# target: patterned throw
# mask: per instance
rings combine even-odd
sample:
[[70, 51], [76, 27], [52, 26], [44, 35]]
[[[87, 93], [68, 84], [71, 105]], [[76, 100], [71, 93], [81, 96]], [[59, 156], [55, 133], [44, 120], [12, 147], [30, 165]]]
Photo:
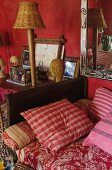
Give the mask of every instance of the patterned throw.
[[0, 112], [0, 152], [1, 150], [0, 154], [0, 158], [5, 158], [10, 156], [8, 149], [8, 148], [4, 143], [2, 136], [3, 132], [7, 127], [7, 109], [6, 104], [2, 104], [0, 107], [1, 111]]
[[15, 169], [13, 170], [34, 170], [34, 169], [25, 165], [20, 163], [21, 162], [17, 162], [15, 166]]
[[81, 141], [76, 141], [70, 145], [69, 145], [63, 149], [53, 155], [50, 153], [48, 153], [46, 149], [41, 147], [39, 147], [38, 141], [35, 141], [25, 147], [21, 150], [19, 150], [16, 152], [18, 156], [19, 160], [23, 164], [30, 166], [35, 169], [48, 170], [111, 170], [112, 168], [112, 155], [108, 154], [96, 146], [82, 146], [83, 140], [79, 140]]
[[5, 95], [7, 94], [9, 94], [15, 91], [12, 90], [10, 89], [5, 89], [1, 87], [0, 88], [0, 104], [3, 103], [5, 103]]
[[7, 147], [4, 143], [2, 138], [2, 134], [3, 132], [7, 127], [7, 107], [5, 101], [5, 95], [10, 93], [15, 92], [9, 89], [5, 89], [1, 87], [0, 88], [0, 158], [7, 158], [9, 161], [9, 158], [12, 162], [12, 157], [10, 157], [10, 154]]

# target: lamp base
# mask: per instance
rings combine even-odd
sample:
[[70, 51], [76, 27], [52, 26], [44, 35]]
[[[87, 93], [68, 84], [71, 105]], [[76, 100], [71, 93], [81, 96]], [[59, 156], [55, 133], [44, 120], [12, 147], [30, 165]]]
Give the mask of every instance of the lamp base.
[[32, 86], [36, 86], [36, 74], [35, 59], [35, 51], [34, 36], [34, 30], [32, 29], [28, 29], [28, 38], [29, 52], [30, 67], [31, 69], [31, 80]]

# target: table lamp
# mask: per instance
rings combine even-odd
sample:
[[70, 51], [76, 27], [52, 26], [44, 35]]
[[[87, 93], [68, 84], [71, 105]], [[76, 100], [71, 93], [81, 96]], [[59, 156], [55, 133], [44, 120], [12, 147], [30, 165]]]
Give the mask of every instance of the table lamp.
[[92, 28], [93, 30], [93, 49], [92, 47], [93, 51], [93, 69], [96, 69], [96, 59], [97, 55], [98, 39], [98, 29], [105, 28], [107, 27], [103, 14], [102, 9], [95, 8], [91, 8], [89, 9], [88, 10], [88, 14], [87, 18], [88, 16], [87, 20], [88, 28]]
[[36, 86], [36, 77], [35, 60], [35, 52], [34, 35], [34, 29], [37, 28], [45, 28], [45, 26], [42, 19], [38, 9], [37, 6], [39, 5], [35, 2], [20, 2], [19, 5], [19, 9], [17, 17], [13, 28], [22, 29], [27, 29], [28, 31], [28, 39], [29, 53], [29, 57], [31, 73], [31, 78], [32, 86]]

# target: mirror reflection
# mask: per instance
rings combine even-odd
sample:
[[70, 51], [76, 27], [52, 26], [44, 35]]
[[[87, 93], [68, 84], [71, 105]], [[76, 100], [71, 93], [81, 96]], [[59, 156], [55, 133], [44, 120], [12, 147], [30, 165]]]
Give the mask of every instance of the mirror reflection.
[[[86, 29], [87, 33], [87, 42], [85, 42], [86, 46], [86, 58], [85, 63], [81, 64], [81, 70], [82, 74], [86, 74], [88, 76], [92, 76], [96, 77], [101, 78], [112, 80], [112, 0], [107, 0], [109, 1], [102, 0], [96, 1], [96, 2], [92, 0], [88, 0], [87, 17], [87, 25]], [[81, 46], [81, 62], [82, 60], [82, 54], [84, 50]], [[82, 5], [84, 1], [85, 3], [85, 0], [82, 0]], [[81, 16], [81, 21], [82, 19], [82, 14]], [[81, 33], [82, 31], [83, 27], [82, 29], [81, 27]]]

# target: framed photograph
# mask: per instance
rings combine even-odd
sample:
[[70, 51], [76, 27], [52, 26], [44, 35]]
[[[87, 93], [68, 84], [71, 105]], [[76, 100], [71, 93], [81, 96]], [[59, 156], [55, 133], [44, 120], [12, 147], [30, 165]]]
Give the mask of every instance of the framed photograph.
[[21, 63], [24, 69], [25, 68], [30, 68], [29, 55], [29, 51], [27, 46], [23, 47], [23, 49], [21, 59]]
[[60, 58], [63, 59], [64, 51], [64, 42], [63, 38], [57, 39], [40, 39], [36, 38], [35, 41], [35, 62], [37, 67], [43, 67], [46, 71], [49, 70], [50, 64], [52, 60], [56, 58]]
[[10, 82], [15, 82], [15, 84], [23, 85], [24, 86], [30, 84], [31, 84], [31, 74], [30, 69], [25, 69], [27, 68], [23, 69], [23, 67], [11, 67], [10, 70], [10, 81], [8, 82], [12, 81]]
[[65, 65], [64, 73], [64, 77], [69, 78], [77, 78], [79, 75], [80, 64], [80, 60], [77, 58], [78, 59], [73, 59], [73, 60], [68, 57], [70, 59], [67, 59], [64, 61]]
[[64, 77], [71, 78], [75, 77], [74, 76], [76, 65], [76, 63], [74, 62], [69, 61], [65, 61], [65, 66], [64, 73]]

